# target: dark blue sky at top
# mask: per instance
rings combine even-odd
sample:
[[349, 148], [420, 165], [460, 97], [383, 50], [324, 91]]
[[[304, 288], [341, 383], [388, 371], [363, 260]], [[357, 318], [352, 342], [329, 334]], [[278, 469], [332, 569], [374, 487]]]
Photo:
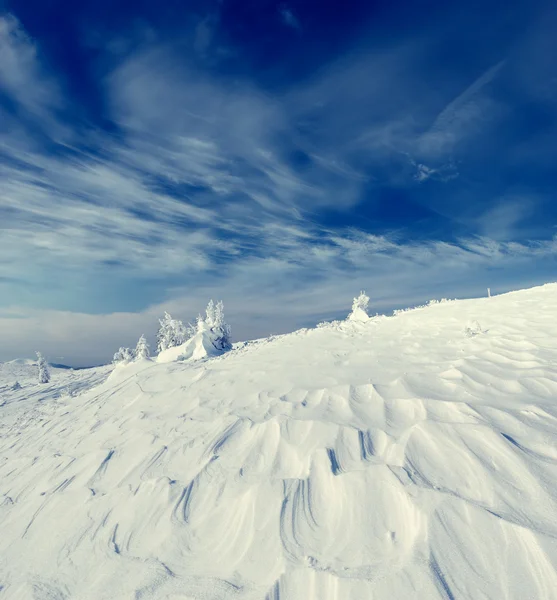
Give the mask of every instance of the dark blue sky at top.
[[[8, 3], [6, 8], [18, 18], [28, 33], [39, 42], [45, 64], [58, 74], [72, 103], [65, 116], [74, 127], [95, 126], [115, 130], [98, 83], [112, 65], [113, 56], [107, 56], [104, 42], [120, 35], [129, 36], [121, 52], [132, 53], [146, 43], [139, 33], [134, 41], [134, 31], [146, 31], [155, 41], [171, 45], [187, 64], [233, 85], [236, 79], [248, 80], [269, 95], [289, 91], [347, 53], [369, 53], [416, 36], [430, 37], [431, 44], [417, 74], [437, 99], [429, 116], [432, 123], [440, 109], [491, 66], [520, 52], [520, 39], [546, 15], [550, 2], [469, 2], [461, 4], [438, 2], [290, 2], [243, 1], [217, 2], [114, 2], [105, 0], [74, 3], [62, 1], [35, 2], [19, 1]], [[419, 236], [431, 227], [433, 235], [450, 235], [443, 215], [431, 210], [421, 198], [442, 195], [441, 203], [466, 204], [466, 192], [477, 194], [485, 203], [512, 188], [551, 195], [557, 179], [553, 164], [528, 164], [526, 171], [508, 163], [504, 149], [539, 135], [544, 129], [554, 127], [555, 113], [503, 75], [494, 92], [512, 101], [496, 124], [486, 123], [486, 135], [479, 135], [473, 153], [466, 147], [461, 157], [457, 152], [452, 160], [459, 163], [459, 181], [419, 186], [392, 186], [392, 173], [411, 168], [397, 156], [387, 156], [382, 170], [362, 196], [362, 204], [353, 212], [326, 211], [316, 219], [350, 225], [358, 221], [360, 226], [382, 230], [400, 226], [413, 228]], [[212, 45], [222, 45], [222, 53], [210, 56], [195, 49], [199, 42], [195, 32], [201, 20], [208, 23]], [[303, 150], [285, 140], [282, 149], [294, 169], [303, 171], [307, 158]], [[553, 235], [547, 211], [555, 217], [557, 203], [548, 202], [535, 225], [542, 236]], [[395, 104], [407, 103], [410, 115], [415, 98], [395, 98]], [[286, 28], [281, 12], [288, 11], [296, 23]], [[555, 71], [541, 72], [539, 78], [556, 76]], [[311, 122], [297, 125], [311, 132]], [[327, 126], [316, 116], [319, 127]], [[361, 126], [367, 125], [363, 114]], [[360, 159], [365, 169], [365, 156]]]
[[[231, 285], [253, 286], [261, 273], [276, 272], [271, 289], [288, 270], [289, 287], [351, 271], [359, 281], [377, 254], [411, 262], [427, 247], [438, 261], [444, 243], [465, 249], [466, 278], [474, 279], [475, 256], [485, 256], [492, 243], [507, 257], [520, 246], [518, 263], [504, 264], [506, 285], [519, 284], [540, 267], [540, 278], [548, 279], [556, 263], [550, 243], [556, 234], [557, 144], [557, 10], [550, 1], [480, 2], [281, 2], [225, 0], [212, 2], [16, 0], [0, 4], [5, 19], [5, 68], [0, 73], [1, 159], [2, 211], [32, 266], [5, 272], [2, 304], [89, 312], [134, 311], [167, 299], [181, 286], [214, 287], [225, 273]], [[480, 239], [483, 250], [469, 249]], [[488, 258], [480, 269], [492, 268]]]

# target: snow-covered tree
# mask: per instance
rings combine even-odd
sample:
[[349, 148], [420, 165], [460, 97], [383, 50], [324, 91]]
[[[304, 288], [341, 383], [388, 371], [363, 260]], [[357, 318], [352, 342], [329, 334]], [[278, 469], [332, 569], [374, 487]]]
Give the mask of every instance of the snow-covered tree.
[[224, 306], [222, 301], [219, 301], [215, 307], [214, 316], [214, 327], [228, 331], [227, 335], [230, 336], [230, 329], [229, 325], [225, 322], [224, 317]]
[[347, 319], [354, 321], [367, 321], [369, 318], [367, 311], [369, 303], [369, 298], [363, 290], [358, 297], [354, 298], [351, 312]]
[[358, 297], [354, 298], [352, 308], [353, 311], [360, 309], [367, 313], [370, 298], [367, 295], [363, 290]]
[[129, 348], [125, 347], [121, 347], [114, 355], [113, 360], [113, 364], [128, 363], [134, 359], [134, 352]]
[[[226, 350], [231, 347], [230, 338], [231, 333], [229, 325], [225, 322], [224, 315], [224, 306], [222, 301], [220, 301], [215, 305], [212, 299], [210, 300], [206, 310], [206, 317], [204, 321], [205, 326], [211, 331], [214, 337], [213, 345], [220, 350]], [[199, 317], [198, 319], [198, 328], [199, 326]], [[202, 322], [204, 320], [200, 317]]]
[[16, 391], [21, 389], [22, 387], [18, 380], [12, 385], [11, 389], [12, 391]]
[[157, 335], [157, 352], [159, 353], [175, 345], [171, 342], [173, 342], [173, 330], [172, 323], [173, 321], [171, 315], [167, 312], [165, 312], [163, 319], [159, 319], [160, 326]]
[[[214, 326], [215, 320], [215, 306], [213, 300], [211, 299], [208, 304], [206, 308], [206, 317], [204, 320], [208, 327], [211, 328]], [[201, 315], [200, 316], [202, 319]], [[198, 319], [199, 321], [199, 316]]]
[[183, 344], [188, 338], [188, 329], [181, 321], [173, 319], [169, 313], [165, 312], [164, 318], [159, 320], [160, 326], [157, 336], [157, 352], [159, 353], [170, 348]]
[[137, 343], [135, 350], [135, 359], [146, 359], [150, 357], [149, 345], [144, 335], [141, 335]]
[[200, 312], [197, 317], [195, 323], [193, 327], [194, 333], [197, 333], [205, 331], [208, 327], [206, 320]]
[[39, 352], [37, 352], [38, 380], [41, 384], [49, 383], [50, 379], [50, 373], [47, 362], [43, 355]]

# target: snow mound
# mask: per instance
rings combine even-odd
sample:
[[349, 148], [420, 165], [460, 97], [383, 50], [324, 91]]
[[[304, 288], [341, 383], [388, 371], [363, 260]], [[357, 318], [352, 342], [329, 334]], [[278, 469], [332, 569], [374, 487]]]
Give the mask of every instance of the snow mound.
[[[373, 321], [373, 327], [330, 326], [242, 345], [212, 360], [158, 363], [145, 360], [117, 370], [106, 380], [107, 371], [71, 373], [94, 386], [73, 397], [45, 396], [53, 384], [32, 388], [42, 395], [23, 399], [24, 389], [0, 410], [0, 589], [7, 598], [258, 600], [443, 600], [557, 599], [557, 284], [495, 297], [439, 304]], [[207, 338], [201, 335], [179, 355], [208, 357]], [[482, 335], [466, 336], [464, 327], [478, 320]]]

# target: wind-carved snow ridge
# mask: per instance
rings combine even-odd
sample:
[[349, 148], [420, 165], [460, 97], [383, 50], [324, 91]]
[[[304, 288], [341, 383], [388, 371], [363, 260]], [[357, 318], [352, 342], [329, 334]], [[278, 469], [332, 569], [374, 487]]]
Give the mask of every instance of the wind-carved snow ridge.
[[[72, 397], [52, 397], [65, 375], [54, 372], [50, 384], [30, 383], [17, 374], [23, 388], [13, 391], [14, 370], [0, 387], [5, 403], [0, 409], [0, 598], [138, 598], [206, 600], [442, 600], [554, 600], [557, 593], [557, 284], [484, 299], [441, 303], [388, 318], [374, 319], [371, 327], [348, 324], [299, 332], [238, 346], [214, 360], [159, 363], [143, 359], [118, 369], [104, 382], [108, 368], [74, 373], [97, 386]], [[478, 319], [482, 335], [465, 336], [464, 328]], [[208, 324], [192, 347], [210, 335]]]

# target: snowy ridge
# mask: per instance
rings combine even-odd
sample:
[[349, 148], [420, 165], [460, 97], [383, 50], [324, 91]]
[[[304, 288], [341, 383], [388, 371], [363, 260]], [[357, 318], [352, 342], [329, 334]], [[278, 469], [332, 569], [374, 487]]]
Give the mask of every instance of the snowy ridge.
[[105, 381], [109, 368], [74, 373], [96, 387], [55, 398], [56, 376], [49, 385], [35, 387], [41, 398], [6, 390], [0, 418], [12, 418], [0, 437], [0, 598], [328, 600], [397, 599], [556, 599], [557, 591], [557, 284], [491, 298], [443, 303], [389, 317], [336, 324], [236, 346], [231, 352], [199, 362], [158, 363], [144, 359], [115, 369]]

